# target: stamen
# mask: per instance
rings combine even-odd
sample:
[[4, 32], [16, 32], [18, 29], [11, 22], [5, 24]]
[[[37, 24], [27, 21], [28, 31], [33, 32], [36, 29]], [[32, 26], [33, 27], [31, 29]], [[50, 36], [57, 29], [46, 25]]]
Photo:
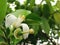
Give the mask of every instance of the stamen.
[[21, 19], [25, 19], [25, 17], [26, 16], [23, 15], [19, 16]]
[[26, 32], [21, 32], [24, 34], [29, 33], [29, 31], [24, 31]]

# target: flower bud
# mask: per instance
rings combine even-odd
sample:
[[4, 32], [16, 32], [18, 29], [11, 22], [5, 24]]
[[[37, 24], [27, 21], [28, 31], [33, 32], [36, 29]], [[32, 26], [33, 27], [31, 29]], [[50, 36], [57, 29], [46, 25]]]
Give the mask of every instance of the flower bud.
[[30, 34], [34, 34], [34, 30], [32, 29], [30, 29], [29, 32]]

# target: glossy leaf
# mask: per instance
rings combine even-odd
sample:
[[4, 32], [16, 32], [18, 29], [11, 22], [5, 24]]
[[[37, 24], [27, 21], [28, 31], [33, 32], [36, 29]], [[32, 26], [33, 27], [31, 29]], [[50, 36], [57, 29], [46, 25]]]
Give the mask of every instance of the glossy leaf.
[[34, 30], [34, 35], [36, 35], [38, 33], [39, 29], [39, 25], [35, 24], [33, 24], [32, 27]]
[[19, 15], [23, 15], [26, 16], [30, 14], [32, 12], [24, 9], [18, 9], [20, 10], [16, 10], [16, 11], [11, 14], [13, 14], [18, 17]]
[[46, 32], [44, 33], [49, 34], [50, 28], [49, 24], [47, 20], [48, 19], [42, 18], [41, 19], [41, 23], [40, 21], [41, 28]]
[[26, 17], [26, 19], [30, 19], [36, 21], [40, 21], [40, 16], [34, 13], [32, 13]]
[[36, 15], [38, 14], [32, 13], [31, 14], [27, 16], [25, 22], [30, 26], [32, 27], [30, 28], [33, 28], [35, 32], [35, 35], [38, 33], [40, 21], [40, 19], [41, 21], [40, 16]]
[[7, 4], [7, 0], [0, 0], [0, 24], [1, 24], [6, 14]]
[[54, 16], [54, 18], [57, 24], [60, 24], [60, 13], [55, 13]]

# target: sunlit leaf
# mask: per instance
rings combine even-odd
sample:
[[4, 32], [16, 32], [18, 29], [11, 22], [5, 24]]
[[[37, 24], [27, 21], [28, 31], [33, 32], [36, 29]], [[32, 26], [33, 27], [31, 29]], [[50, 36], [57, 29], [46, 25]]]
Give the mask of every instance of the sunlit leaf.
[[27, 16], [25, 21], [29, 26], [30, 24], [31, 28], [33, 28], [35, 32], [35, 36], [38, 32], [39, 28], [39, 23], [41, 19], [40, 20], [40, 16], [36, 15], [38, 14], [32, 13], [31, 14]]
[[7, 0], [0, 0], [0, 24], [1, 24], [5, 16], [6, 12], [7, 4]]
[[54, 18], [57, 24], [60, 24], [60, 13], [55, 13], [54, 16]]
[[56, 6], [57, 7], [60, 9], [60, 1], [58, 0]]
[[18, 9], [20, 10], [16, 10], [16, 11], [11, 14], [13, 14], [18, 17], [19, 15], [23, 15], [26, 16], [30, 14], [32, 12], [24, 9]]

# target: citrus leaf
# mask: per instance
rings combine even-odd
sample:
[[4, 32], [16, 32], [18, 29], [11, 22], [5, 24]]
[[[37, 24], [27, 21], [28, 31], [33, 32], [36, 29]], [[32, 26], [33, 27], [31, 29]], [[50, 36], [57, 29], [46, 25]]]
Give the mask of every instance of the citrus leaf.
[[38, 33], [40, 21], [40, 19], [41, 21], [40, 16], [36, 15], [38, 14], [32, 13], [31, 14], [27, 16], [25, 22], [30, 26], [32, 26], [30, 27], [34, 29], [34, 35], [36, 35]]
[[36, 15], [38, 14], [32, 13], [26, 17], [26, 19], [30, 19], [36, 21], [40, 21], [40, 16]]
[[54, 18], [57, 24], [60, 24], [60, 13], [55, 13], [54, 16]]
[[20, 10], [16, 10], [16, 11], [11, 14], [13, 14], [18, 17], [19, 15], [23, 15], [26, 16], [30, 14], [31, 12], [27, 10], [23, 9], [18, 9]]
[[48, 23], [47, 19], [43, 18], [41, 18], [41, 23], [40, 21], [41, 28], [46, 32], [44, 33], [49, 34], [50, 28], [49, 24]]
[[1, 24], [5, 16], [7, 7], [7, 0], [0, 0], [0, 24]]
[[33, 7], [35, 3], [35, 0], [30, 0], [30, 7]]
[[56, 6], [56, 7], [60, 9], [60, 1], [58, 0]]
[[[22, 40], [22, 38], [20, 39], [16, 39], [12, 34], [11, 38], [10, 42], [11, 41], [10, 45], [15, 45]], [[12, 42], [13, 42], [13, 43], [12, 44]]]
[[0, 35], [4, 36], [4, 32], [0, 29]]
[[43, 15], [45, 18], [49, 18], [50, 14], [50, 7], [52, 7], [47, 4], [44, 4], [43, 7]]

